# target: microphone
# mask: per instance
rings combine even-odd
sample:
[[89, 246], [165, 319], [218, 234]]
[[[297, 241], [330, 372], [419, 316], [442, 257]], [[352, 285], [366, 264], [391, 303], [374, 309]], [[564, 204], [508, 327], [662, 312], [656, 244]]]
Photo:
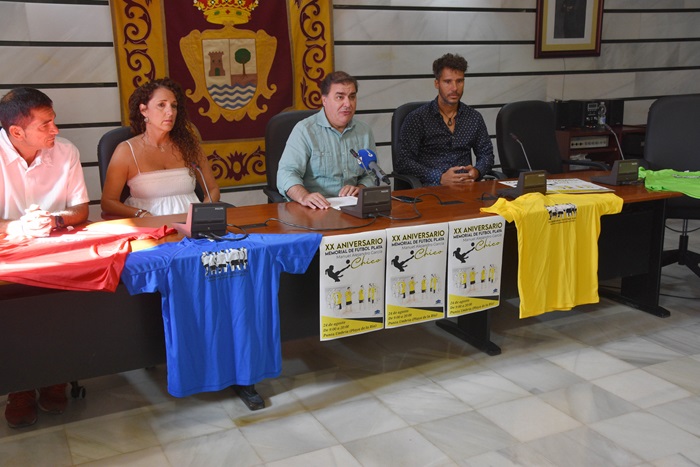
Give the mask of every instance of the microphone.
[[350, 153], [356, 160], [357, 158], [357, 163], [364, 169], [366, 173], [374, 175], [374, 184], [379, 187], [379, 178], [376, 173], [372, 172], [369, 171], [369, 169], [362, 160], [362, 159], [358, 153], [354, 149], [350, 149]]
[[520, 145], [522, 152], [524, 156], [530, 172], [532, 172], [532, 168], [528, 157], [524, 146], [522, 142], [519, 139], [514, 133], [509, 133], [509, 134], [514, 141], [515, 141]]
[[617, 135], [613, 129], [607, 123], [603, 122], [603, 126], [610, 131], [613, 135], [616, 141], [618, 149], [620, 153], [620, 156], [622, 160], [626, 160], [625, 159], [621, 146], [620, 142]]
[[204, 177], [203, 173], [197, 163], [191, 163], [191, 165], [200, 175], [204, 189], [206, 192], [208, 198], [209, 196], [210, 203], [214, 202], [213, 201]]
[[359, 152], [359, 156], [361, 163], [364, 167], [369, 167], [375, 174], [377, 178], [386, 184], [390, 186], [390, 181], [388, 176], [380, 167], [377, 162], [377, 155], [370, 149], [360, 149]]
[[[355, 150], [351, 148], [350, 151], [351, 155], [357, 160], [359, 165], [364, 169], [366, 173], [370, 173], [369, 169], [364, 163], [362, 159], [359, 155]], [[372, 175], [374, 175], [375, 181], [375, 185], [379, 187], [379, 179], [375, 172], [371, 172]]]

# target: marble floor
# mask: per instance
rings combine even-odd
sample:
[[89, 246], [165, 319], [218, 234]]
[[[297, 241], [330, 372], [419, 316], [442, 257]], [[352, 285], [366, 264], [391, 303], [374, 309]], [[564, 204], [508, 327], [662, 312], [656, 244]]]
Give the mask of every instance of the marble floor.
[[[179, 399], [167, 395], [164, 366], [82, 381], [88, 393], [84, 400], [71, 400], [65, 415], [41, 414], [37, 425], [19, 431], [0, 425], [0, 465], [35, 465], [252, 466], [604, 466], [700, 466], [700, 279], [681, 266], [663, 268], [661, 304], [671, 311], [670, 318], [661, 319], [604, 299], [598, 304], [523, 320], [517, 319], [516, 302], [494, 316], [493, 340], [504, 349], [500, 356], [488, 357], [429, 323], [324, 343], [309, 339], [284, 343], [284, 375], [257, 385], [269, 407], [252, 413], [230, 390]], [[694, 251], [700, 251], [700, 234], [693, 237]], [[675, 244], [676, 234], [666, 233]]]

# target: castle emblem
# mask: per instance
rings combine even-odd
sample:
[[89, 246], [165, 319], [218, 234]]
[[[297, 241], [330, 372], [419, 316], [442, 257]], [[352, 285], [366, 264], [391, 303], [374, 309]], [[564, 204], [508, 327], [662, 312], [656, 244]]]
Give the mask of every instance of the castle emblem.
[[235, 27], [248, 22], [254, 9], [258, 6], [258, 0], [194, 0], [194, 6], [204, 14], [206, 20], [213, 24], [222, 25], [222, 28], [202, 31], [194, 30], [180, 40], [180, 49], [196, 86], [195, 90], [186, 90], [187, 96], [197, 104], [203, 100], [209, 102], [199, 107], [199, 113], [210, 118], [214, 124], [222, 116], [228, 121], [240, 121], [245, 115], [254, 120], [268, 109], [263, 100], [268, 99], [277, 91], [275, 85], [268, 85], [268, 80], [278, 41], [262, 30], [256, 32]]

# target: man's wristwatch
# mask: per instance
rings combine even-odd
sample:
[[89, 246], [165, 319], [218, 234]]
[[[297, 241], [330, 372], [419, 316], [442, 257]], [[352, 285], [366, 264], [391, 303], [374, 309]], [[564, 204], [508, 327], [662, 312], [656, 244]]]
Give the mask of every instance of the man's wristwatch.
[[61, 230], [65, 229], [65, 222], [63, 217], [59, 215], [55, 215], [57, 216], [54, 216], [55, 224], [55, 230]]

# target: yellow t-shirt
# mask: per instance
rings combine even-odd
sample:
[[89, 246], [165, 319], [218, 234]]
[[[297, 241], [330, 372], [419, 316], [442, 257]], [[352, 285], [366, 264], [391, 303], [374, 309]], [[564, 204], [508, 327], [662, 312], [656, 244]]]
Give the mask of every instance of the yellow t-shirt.
[[480, 210], [501, 215], [509, 222], [515, 222], [518, 234], [518, 252], [519, 256], [518, 287], [520, 299], [520, 318], [538, 315], [551, 310], [568, 310], [577, 305], [598, 302], [598, 242], [601, 215], [620, 213], [623, 203], [622, 199], [614, 194], [561, 194], [543, 195], [539, 193], [529, 193], [509, 202], [502, 197], [492, 206]]

